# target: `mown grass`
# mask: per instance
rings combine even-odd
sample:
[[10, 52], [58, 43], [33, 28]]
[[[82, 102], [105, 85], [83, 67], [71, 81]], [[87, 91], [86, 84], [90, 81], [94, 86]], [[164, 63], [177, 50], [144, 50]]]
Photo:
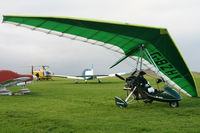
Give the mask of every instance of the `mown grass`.
[[[126, 97], [126, 92], [122, 90], [124, 82], [116, 78], [111, 78], [103, 79], [103, 84], [98, 84], [97, 81], [88, 81], [88, 85], [83, 82], [75, 85], [73, 80], [56, 78], [54, 81], [44, 81], [36, 82], [28, 87], [33, 91], [29, 95], [15, 96], [1, 96], [0, 99], [1, 106], [0, 107], [0, 133], [46, 133], [48, 132], [57, 133], [119, 133], [146, 132], [151, 133], [160, 132], [165, 133], [184, 132], [188, 133], [195, 132], [200, 132], [200, 98], [191, 98], [182, 94], [183, 99], [180, 103], [180, 108], [170, 108], [168, 103], [156, 102], [156, 101], [151, 104], [139, 103], [128, 106], [128, 108], [124, 109], [119, 108], [115, 105], [114, 96]], [[198, 87], [200, 87], [200, 75], [195, 75]], [[11, 88], [13, 91], [20, 88]]]

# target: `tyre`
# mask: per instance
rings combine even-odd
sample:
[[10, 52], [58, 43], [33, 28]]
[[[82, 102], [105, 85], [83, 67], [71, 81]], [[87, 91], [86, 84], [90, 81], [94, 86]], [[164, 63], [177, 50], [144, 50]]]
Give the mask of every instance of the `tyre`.
[[175, 102], [169, 102], [169, 106], [173, 108], [179, 107], [179, 105], [178, 101], [173, 101]]

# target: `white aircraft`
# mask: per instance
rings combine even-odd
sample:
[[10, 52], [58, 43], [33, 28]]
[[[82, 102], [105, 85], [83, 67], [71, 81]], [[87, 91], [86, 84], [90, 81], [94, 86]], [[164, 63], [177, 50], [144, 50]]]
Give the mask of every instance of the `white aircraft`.
[[54, 77], [60, 77], [72, 79], [76, 79], [75, 83], [78, 83], [78, 80], [85, 80], [85, 82], [86, 84], [88, 79], [89, 80], [98, 79], [98, 83], [101, 83], [101, 79], [100, 81], [101, 78], [112, 77], [116, 75], [116, 74], [119, 75], [125, 75], [131, 73], [129, 72], [125, 72], [112, 74], [104, 75], [94, 75], [93, 68], [93, 63], [91, 69], [85, 69], [83, 70], [82, 75], [78, 76], [74, 76], [60, 75], [54, 75]]

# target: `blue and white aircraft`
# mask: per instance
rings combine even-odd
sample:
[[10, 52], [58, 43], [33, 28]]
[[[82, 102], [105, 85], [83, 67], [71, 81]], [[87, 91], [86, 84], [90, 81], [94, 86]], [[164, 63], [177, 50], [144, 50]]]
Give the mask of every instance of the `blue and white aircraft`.
[[54, 75], [54, 77], [60, 77], [72, 79], [76, 79], [75, 83], [78, 83], [78, 80], [85, 80], [85, 82], [86, 84], [88, 79], [89, 80], [98, 79], [98, 83], [101, 83], [101, 80], [100, 79], [108, 77], [112, 77], [116, 75], [114, 74], [121, 75], [125, 75], [131, 73], [129, 72], [124, 72], [111, 74], [105, 75], [95, 75], [93, 69], [93, 63], [91, 69], [85, 69], [83, 70], [82, 75], [78, 76], [74, 76], [60, 75]]

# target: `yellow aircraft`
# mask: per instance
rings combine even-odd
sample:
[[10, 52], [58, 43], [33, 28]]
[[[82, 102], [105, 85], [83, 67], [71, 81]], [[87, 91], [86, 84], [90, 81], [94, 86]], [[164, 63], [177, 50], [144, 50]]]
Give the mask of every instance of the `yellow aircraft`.
[[45, 68], [49, 68], [49, 66], [39, 66], [43, 68], [41, 68], [37, 71], [34, 70], [34, 67], [39, 67], [37, 66], [33, 66], [32, 64], [31, 68], [32, 74], [33, 75], [38, 78], [36, 79], [39, 80], [47, 80], [52, 79], [53, 72], [50, 71]]

